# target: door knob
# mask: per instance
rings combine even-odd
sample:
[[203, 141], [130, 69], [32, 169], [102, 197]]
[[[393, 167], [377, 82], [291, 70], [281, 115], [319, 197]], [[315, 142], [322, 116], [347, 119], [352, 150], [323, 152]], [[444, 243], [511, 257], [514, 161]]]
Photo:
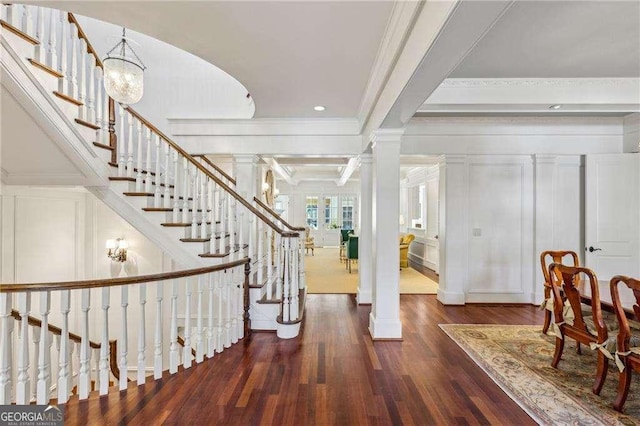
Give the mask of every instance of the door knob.
[[600, 251], [603, 249], [599, 248], [594, 248], [593, 246], [590, 246], [584, 250], [588, 250], [591, 254], [592, 253], [596, 251]]

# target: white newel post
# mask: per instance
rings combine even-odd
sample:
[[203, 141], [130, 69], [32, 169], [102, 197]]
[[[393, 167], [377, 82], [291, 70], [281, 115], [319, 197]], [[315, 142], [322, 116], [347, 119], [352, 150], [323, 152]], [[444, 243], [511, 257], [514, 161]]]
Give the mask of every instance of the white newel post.
[[360, 235], [358, 241], [359, 245], [358, 250], [359, 254], [358, 267], [359, 280], [357, 294], [357, 298], [358, 304], [372, 304], [372, 298], [373, 242], [372, 210], [373, 212], [373, 158], [371, 154], [362, 154], [360, 157], [360, 207], [359, 211], [360, 215]]
[[28, 322], [28, 317], [30, 313], [30, 308], [31, 294], [26, 292], [17, 294], [16, 298], [18, 310], [21, 318], [20, 325], [20, 345], [18, 349], [16, 393], [16, 403], [20, 405], [28, 404], [30, 396], [29, 361], [29, 344], [28, 331], [29, 327]]
[[373, 219], [374, 239], [374, 270], [372, 292], [372, 310], [370, 315], [369, 330], [373, 339], [400, 339], [402, 335], [402, 326], [399, 315], [400, 308], [399, 285], [398, 231], [399, 213], [400, 155], [401, 138], [403, 133], [403, 129], [379, 129], [372, 134], [373, 160], [373, 167], [375, 175], [375, 198], [373, 204], [374, 215]]

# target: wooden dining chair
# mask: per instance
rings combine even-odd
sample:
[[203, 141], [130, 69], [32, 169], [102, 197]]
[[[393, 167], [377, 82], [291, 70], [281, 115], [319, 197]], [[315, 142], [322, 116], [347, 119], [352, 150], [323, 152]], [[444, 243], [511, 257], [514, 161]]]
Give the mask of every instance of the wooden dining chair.
[[545, 312], [542, 332], [546, 334], [548, 331], [551, 321], [553, 313], [553, 303], [551, 285], [551, 280], [549, 274], [549, 267], [551, 263], [562, 264], [568, 264], [562, 260], [569, 255], [573, 262], [571, 266], [577, 267], [580, 266], [577, 253], [573, 251], [553, 251], [549, 250], [541, 252], [540, 259], [544, 280], [544, 295], [545, 299], [541, 307]]
[[[609, 360], [614, 358], [606, 349], [609, 331], [617, 332], [617, 324], [614, 317], [610, 316], [604, 317], [601, 307], [597, 276], [591, 269], [580, 267], [573, 267], [554, 263], [549, 266], [549, 275], [552, 286], [555, 323], [554, 327], [556, 334], [555, 351], [551, 366], [557, 368], [562, 356], [565, 341], [567, 337], [584, 344], [589, 345], [591, 349], [597, 350], [598, 361], [595, 382], [592, 389], [593, 393], [599, 394], [606, 378]], [[583, 315], [581, 304], [581, 295], [579, 285], [581, 275], [586, 278], [585, 283], [591, 289], [591, 316]], [[561, 290], [564, 290], [565, 301], [561, 295]]]
[[631, 328], [629, 322], [622, 305], [618, 288], [618, 284], [621, 282], [631, 289], [635, 298], [635, 303], [633, 309], [636, 321], [640, 321], [640, 280], [619, 275], [613, 277], [610, 282], [611, 295], [615, 313], [619, 326], [619, 330], [616, 341], [616, 362], [620, 370], [617, 394], [613, 404], [614, 409], [621, 412], [628, 396], [631, 380], [631, 376], [633, 371], [640, 373], [640, 332]]

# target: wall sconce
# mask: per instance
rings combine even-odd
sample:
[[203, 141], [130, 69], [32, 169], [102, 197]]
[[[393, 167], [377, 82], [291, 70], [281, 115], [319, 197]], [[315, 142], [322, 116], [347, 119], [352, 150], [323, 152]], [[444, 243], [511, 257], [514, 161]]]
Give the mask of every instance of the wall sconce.
[[262, 185], [262, 191], [263, 193], [269, 190], [269, 184], [267, 182], [263, 182]]
[[109, 239], [106, 243], [107, 255], [112, 261], [119, 262], [126, 262], [127, 258], [127, 253], [128, 245], [127, 241], [123, 238], [119, 238], [115, 239]]

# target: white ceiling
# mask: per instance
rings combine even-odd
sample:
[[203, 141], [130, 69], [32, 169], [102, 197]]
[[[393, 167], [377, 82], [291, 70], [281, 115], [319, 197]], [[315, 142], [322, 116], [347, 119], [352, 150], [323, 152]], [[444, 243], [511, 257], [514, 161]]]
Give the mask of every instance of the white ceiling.
[[[156, 38], [192, 53], [217, 66], [234, 77], [249, 90], [256, 103], [256, 117], [356, 117], [393, 5], [392, 1], [360, 1], [338, 2], [314, 1], [269, 2], [263, 1], [231, 2], [126, 2], [94, 1], [66, 2], [39, 2], [126, 27]], [[327, 109], [322, 114], [313, 110], [314, 105], [324, 105]]]
[[640, 77], [640, 1], [517, 1], [513, 5], [449, 77], [456, 78], [583, 78], [606, 77]]

